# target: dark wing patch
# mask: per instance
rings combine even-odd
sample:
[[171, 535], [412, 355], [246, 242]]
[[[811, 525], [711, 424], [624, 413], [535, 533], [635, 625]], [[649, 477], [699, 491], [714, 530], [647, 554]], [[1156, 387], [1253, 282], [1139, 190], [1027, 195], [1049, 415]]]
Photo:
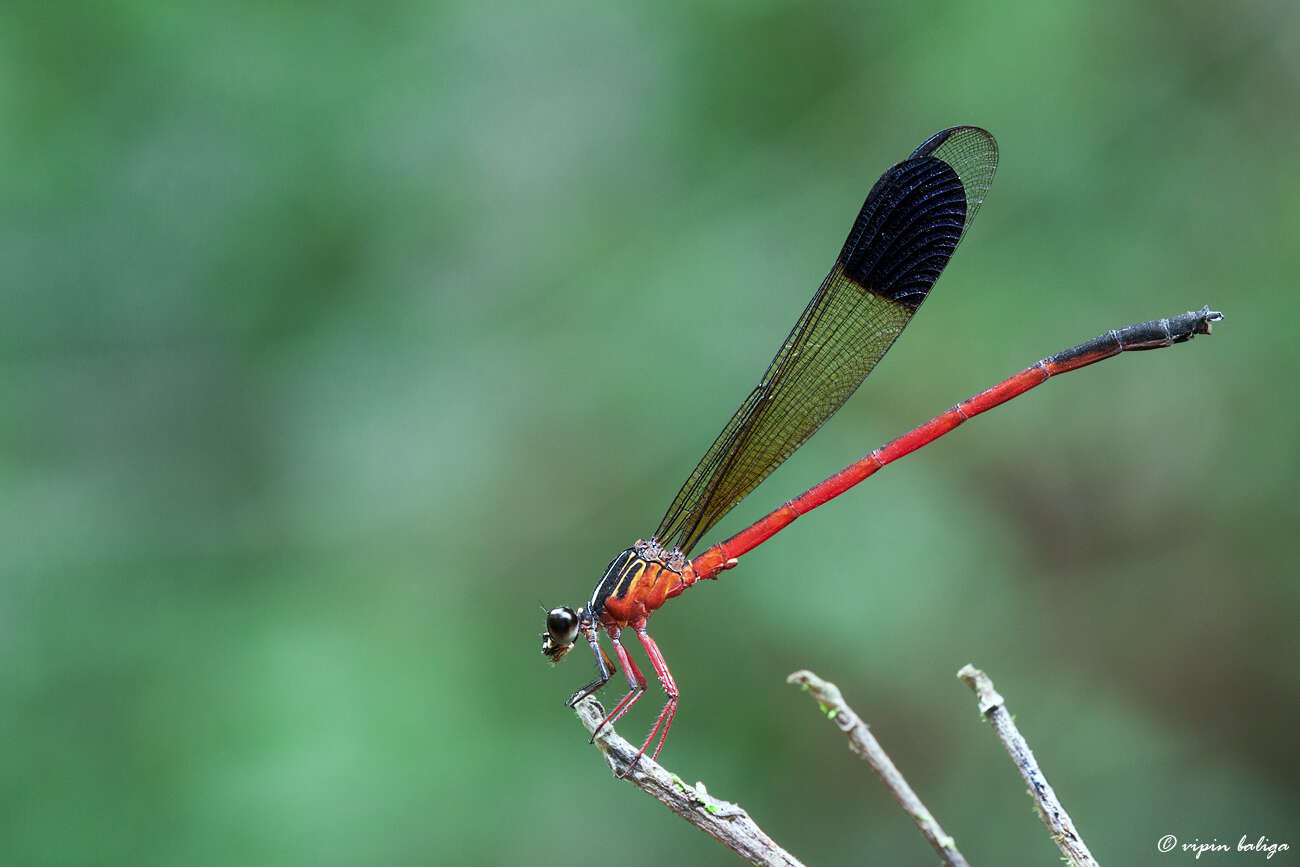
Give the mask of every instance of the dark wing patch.
[[955, 127], [932, 136], [906, 160], [888, 170], [871, 189], [836, 262], [774, 358], [756, 389], [746, 398], [684, 484], [665, 515], [654, 538], [687, 554], [707, 531], [805, 441], [846, 401], [893, 343], [943, 270], [984, 198], [996, 168], [997, 146], [990, 133], [975, 127]]

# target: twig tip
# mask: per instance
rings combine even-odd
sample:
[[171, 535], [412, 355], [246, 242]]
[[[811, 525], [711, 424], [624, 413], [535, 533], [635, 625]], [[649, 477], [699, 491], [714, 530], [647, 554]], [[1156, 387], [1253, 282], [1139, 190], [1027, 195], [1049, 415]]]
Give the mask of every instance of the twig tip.
[[976, 695], [980, 714], [987, 714], [995, 708], [1001, 706], [1005, 703], [1004, 698], [997, 692], [991, 679], [985, 672], [968, 663], [957, 672], [957, 677], [969, 686]]

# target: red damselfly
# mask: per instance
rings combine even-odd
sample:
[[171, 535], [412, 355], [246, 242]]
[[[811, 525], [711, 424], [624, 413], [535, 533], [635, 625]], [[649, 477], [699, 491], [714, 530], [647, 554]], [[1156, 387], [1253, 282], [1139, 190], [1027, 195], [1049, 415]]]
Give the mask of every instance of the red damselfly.
[[645, 628], [650, 614], [700, 580], [714, 577], [801, 515], [833, 499], [893, 461], [937, 439], [965, 421], [1019, 395], [1058, 374], [1072, 371], [1127, 351], [1163, 348], [1206, 333], [1222, 316], [1208, 308], [1116, 329], [1045, 359], [961, 403], [844, 468], [736, 534], [691, 558], [690, 553], [708, 530], [811, 436], [855, 391], [912, 318], [965, 235], [994, 178], [999, 153], [993, 136], [979, 127], [959, 126], [936, 133], [904, 160], [886, 171], [871, 189], [833, 267], [788, 335], [756, 388], [741, 405], [683, 485], [654, 534], [617, 555], [607, 567], [587, 603], [576, 611], [562, 606], [548, 611], [541, 651], [554, 663], [564, 657], [581, 634], [594, 653], [598, 676], [566, 699], [570, 707], [606, 684], [617, 670], [598, 642], [599, 631], [607, 633], [630, 686], [596, 731], [617, 721], [644, 693], [647, 682], [620, 641], [621, 630], [631, 628], [644, 648], [666, 694], [666, 702], [637, 756], [660, 734], [653, 757], [661, 751], [678, 705], [678, 689], [660, 650]]

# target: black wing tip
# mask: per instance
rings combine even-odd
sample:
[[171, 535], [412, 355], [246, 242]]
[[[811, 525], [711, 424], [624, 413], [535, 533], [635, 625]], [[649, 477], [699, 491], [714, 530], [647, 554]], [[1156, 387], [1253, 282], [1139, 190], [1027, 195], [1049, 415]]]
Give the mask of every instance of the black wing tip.
[[968, 208], [964, 187], [958, 173], [945, 161], [935, 156], [912, 157], [888, 169], [872, 188], [842, 248], [839, 260], [844, 275], [864, 291], [914, 311], [925, 299], [960, 240]]
[[[889, 328], [874, 335], [884, 342], [856, 379], [859, 384], [925, 298], [965, 232], [992, 179], [998, 158], [995, 137], [979, 126], [953, 126], [931, 136], [904, 161], [884, 173], [868, 195], [837, 261], [838, 276], [864, 294], [870, 294], [889, 302]], [[673, 545], [688, 555], [705, 533], [789, 454], [754, 460], [755, 474], [731, 460], [751, 447], [748, 437], [757, 420], [755, 400], [765, 399], [771, 376], [798, 362], [781, 350], [758, 387], [733, 416], [683, 486], [662, 519], [656, 537], [662, 545]], [[875, 211], [884, 197], [893, 198], [928, 187], [919, 193], [931, 218], [922, 224], [886, 219]], [[788, 421], [784, 442], [796, 449], [840, 404], [836, 403], [817, 416], [810, 429], [794, 437], [803, 422], [799, 416]], [[889, 221], [892, 255], [869, 254], [873, 231]], [[809, 305], [811, 311], [824, 291], [839, 291], [835, 271]], [[802, 316], [788, 340], [796, 340], [806, 320]], [[810, 419], [817, 414], [807, 407], [797, 408]], [[858, 386], [854, 383], [840, 399], [840, 403]], [[863, 308], [882, 309], [873, 303]]]
[[[866, 291], [913, 310], [919, 307], [948, 261], [982, 203], [997, 167], [998, 153], [996, 138], [981, 126], [959, 125], [943, 129], [929, 137], [904, 160], [887, 170], [873, 186], [841, 251], [840, 262], [844, 275]], [[879, 262], [869, 251], [879, 232], [887, 239], [894, 234], [882, 225], [886, 212], [911, 197], [918, 185], [933, 191], [940, 187], [947, 188], [937, 200], [928, 195], [922, 210], [928, 212], [933, 221], [923, 234], [929, 236], [924, 242], [916, 235], [895, 246], [895, 252], [917, 269], [909, 281], [895, 281], [899, 275], [888, 259]], [[917, 258], [926, 260], [925, 266], [918, 267]]]
[[965, 135], [973, 135], [983, 139], [988, 143], [995, 161], [999, 152], [996, 138], [985, 128], [974, 125], [957, 125], [937, 132], [925, 141], [913, 151], [909, 158], [917, 158], [931, 155], [940, 147], [954, 137]]

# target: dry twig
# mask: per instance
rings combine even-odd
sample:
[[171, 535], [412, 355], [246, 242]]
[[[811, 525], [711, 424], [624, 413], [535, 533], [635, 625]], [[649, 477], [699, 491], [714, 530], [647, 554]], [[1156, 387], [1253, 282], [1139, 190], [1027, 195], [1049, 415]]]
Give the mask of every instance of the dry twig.
[[[780, 867], [803, 867], [799, 861], [779, 846], [736, 804], [718, 800], [708, 794], [703, 784], [697, 782], [693, 788], [645, 755], [625, 777], [632, 783], [661, 802], [671, 810], [753, 864]], [[596, 740], [610, 767], [617, 775], [622, 776], [637, 753], [637, 748], [613, 731], [613, 727], [607, 727]], [[594, 732], [606, 715], [604, 710], [594, 698], [588, 697], [574, 708], [588, 732]]]
[[788, 677], [787, 682], [800, 685], [817, 699], [829, 718], [834, 721], [847, 738], [851, 750], [868, 763], [944, 862], [951, 867], [967, 867], [967, 862], [956, 846], [954, 839], [945, 832], [908, 784], [862, 719], [847, 705], [835, 684], [823, 680], [810, 671], [798, 671]]
[[[776, 844], [739, 805], [714, 799], [698, 781], [693, 788], [644, 755], [629, 773], [628, 769], [638, 750], [608, 726], [596, 740], [611, 770], [664, 804], [671, 810], [753, 864], [780, 867], [803, 867], [796, 858]], [[967, 862], [954, 843], [915, 794], [860, 717], [845, 702], [837, 687], [807, 671], [798, 671], [787, 679], [811, 692], [849, 740], [850, 748], [869, 764], [943, 860], [949, 867], [967, 867]], [[1040, 817], [1068, 862], [1079, 867], [1099, 867], [1042, 772], [987, 674], [967, 664], [957, 675], [976, 693], [980, 711], [989, 721], [1026, 781]], [[588, 697], [574, 708], [587, 731], [594, 732], [606, 715], [595, 697]]]
[[1039, 767], [1027, 743], [1016, 727], [1002, 697], [995, 689], [992, 681], [985, 672], [967, 663], [957, 674], [976, 694], [980, 711], [988, 720], [1022, 775], [1036, 804], [1038, 813], [1061, 852], [1071, 864], [1081, 867], [1097, 867], [1097, 863], [1077, 831], [1072, 821]]

